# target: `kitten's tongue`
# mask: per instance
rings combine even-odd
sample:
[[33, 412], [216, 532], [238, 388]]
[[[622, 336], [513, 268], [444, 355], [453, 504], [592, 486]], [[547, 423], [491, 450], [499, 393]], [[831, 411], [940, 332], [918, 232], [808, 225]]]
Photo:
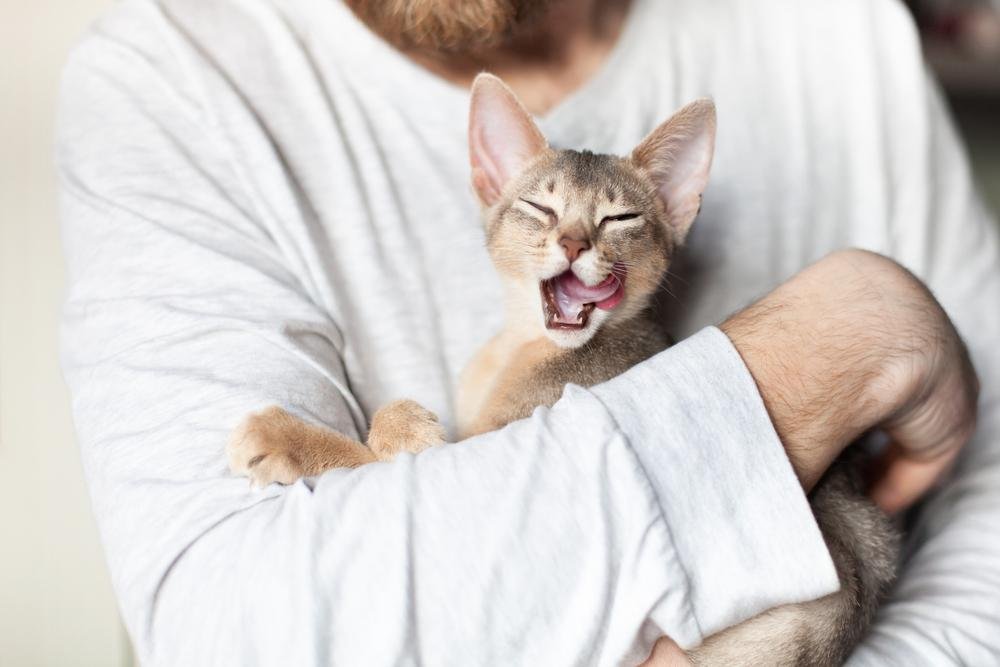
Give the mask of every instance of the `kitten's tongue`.
[[571, 271], [567, 271], [553, 279], [552, 286], [552, 292], [562, 319], [569, 322], [575, 322], [579, 316], [585, 304], [594, 303], [598, 309], [612, 310], [622, 298], [621, 281], [613, 274], [609, 275], [605, 280], [595, 286], [587, 286]]

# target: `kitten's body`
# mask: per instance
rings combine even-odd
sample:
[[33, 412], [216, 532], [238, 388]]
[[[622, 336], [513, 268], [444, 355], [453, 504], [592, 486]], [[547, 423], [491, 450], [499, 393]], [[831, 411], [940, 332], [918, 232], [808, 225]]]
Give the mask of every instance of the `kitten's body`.
[[640, 313], [631, 320], [612, 327], [601, 328], [584, 346], [572, 349], [561, 348], [545, 337], [524, 340], [506, 332], [490, 341], [464, 370], [459, 386], [458, 396], [483, 396], [475, 408], [467, 401], [460, 401], [457, 413], [460, 437], [466, 437], [498, 429], [513, 421], [528, 417], [537, 406], [550, 406], [558, 400], [567, 384], [591, 386], [608, 380], [670, 346], [670, 337], [645, 313]]
[[[505, 286], [506, 327], [477, 354], [461, 377], [457, 418], [462, 437], [495, 430], [557, 401], [568, 383], [591, 386], [613, 378], [670, 346], [669, 337], [651, 311], [652, 300], [664, 279], [672, 257], [699, 210], [714, 147], [715, 111], [710, 101], [693, 102], [653, 132], [628, 158], [550, 149], [524, 109], [500, 80], [483, 74], [474, 85], [470, 130], [473, 183], [484, 206], [488, 249]], [[688, 655], [697, 665], [833, 665], [842, 661], [864, 633], [893, 576], [897, 543], [885, 517], [863, 496], [850, 465], [839, 461], [813, 491], [811, 503], [843, 584], [840, 592], [810, 603], [777, 608], [708, 639]], [[228, 449], [233, 470], [248, 474], [256, 483], [287, 482], [331, 468], [389, 459], [400, 451], [416, 452], [443, 441], [437, 417], [407, 400], [384, 407], [373, 419], [367, 447], [337, 433], [304, 423], [277, 408], [250, 416], [235, 433]]]

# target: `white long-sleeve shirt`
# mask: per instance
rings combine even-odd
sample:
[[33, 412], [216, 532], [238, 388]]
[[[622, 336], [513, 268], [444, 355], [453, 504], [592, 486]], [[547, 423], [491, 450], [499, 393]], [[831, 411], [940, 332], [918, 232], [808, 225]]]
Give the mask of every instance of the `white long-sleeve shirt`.
[[693, 338], [591, 391], [572, 387], [555, 407], [496, 433], [376, 465], [258, 492], [228, 473], [223, 450], [229, 430], [249, 411], [274, 403], [348, 434], [362, 436], [372, 412], [394, 398], [415, 398], [452, 424], [455, 380], [464, 363], [500, 327], [499, 284], [487, 256], [468, 177], [465, 136], [468, 93], [423, 70], [375, 38], [336, 0], [125, 0], [95, 25], [75, 51], [65, 73], [59, 125], [64, 237], [72, 287], [65, 313], [64, 361], [93, 502], [123, 615], [142, 663], [161, 665], [558, 665], [635, 663], [663, 633], [685, 646], [774, 605], [816, 598], [837, 586], [828, 555], [746, 368], [714, 323], [829, 251], [852, 244], [892, 255], [928, 281], [969, 343], [983, 382], [981, 427], [949, 486], [922, 507], [899, 584], [853, 661], [857, 664], [996, 664], [1000, 655], [1000, 258], [996, 230], [972, 191], [965, 157], [920, 60], [917, 38], [903, 7], [891, 0], [634, 0], [621, 40], [600, 72], [539, 122], [554, 145], [623, 153], [683, 102], [712, 95], [720, 109], [717, 154], [709, 191], [673, 283], [673, 331]]

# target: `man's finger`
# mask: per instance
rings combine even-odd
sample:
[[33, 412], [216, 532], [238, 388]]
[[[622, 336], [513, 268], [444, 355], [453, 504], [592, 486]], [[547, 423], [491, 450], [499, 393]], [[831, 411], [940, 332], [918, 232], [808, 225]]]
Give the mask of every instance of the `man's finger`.
[[650, 656], [640, 667], [690, 667], [691, 663], [687, 658], [685, 653], [668, 637], [661, 637], [656, 643]]
[[902, 448], [893, 444], [886, 453], [883, 469], [870, 488], [869, 493], [875, 503], [888, 514], [895, 514], [908, 508], [936, 484], [950, 468], [960, 448], [952, 448], [936, 458], [928, 460], [919, 460], [908, 457]]

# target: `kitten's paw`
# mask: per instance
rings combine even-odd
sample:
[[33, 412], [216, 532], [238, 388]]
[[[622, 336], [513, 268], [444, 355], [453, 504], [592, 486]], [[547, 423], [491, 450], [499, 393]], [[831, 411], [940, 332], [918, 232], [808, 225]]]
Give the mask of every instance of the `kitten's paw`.
[[297, 432], [301, 427], [298, 419], [280, 407], [273, 406], [251, 414], [242, 421], [232, 434], [226, 448], [230, 469], [235, 474], [249, 477], [254, 488], [261, 488], [272, 483], [290, 484], [304, 476], [304, 471], [293, 450]]
[[444, 443], [445, 439], [444, 430], [436, 415], [412, 400], [398, 400], [384, 406], [374, 414], [367, 443], [380, 459], [386, 460], [403, 451], [413, 453]]

